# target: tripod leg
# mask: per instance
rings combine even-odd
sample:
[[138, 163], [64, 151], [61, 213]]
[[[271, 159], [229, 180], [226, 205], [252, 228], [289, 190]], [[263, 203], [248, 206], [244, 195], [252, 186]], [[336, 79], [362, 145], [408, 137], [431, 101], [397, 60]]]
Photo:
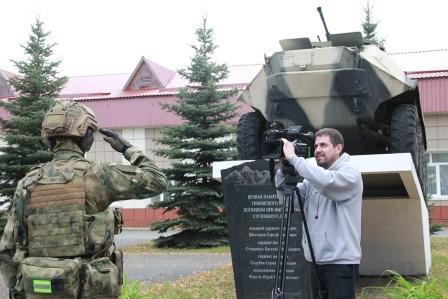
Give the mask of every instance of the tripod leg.
[[[282, 279], [282, 283], [281, 285], [283, 292], [285, 288], [286, 277], [287, 259], [288, 250], [289, 246], [289, 235], [291, 216], [292, 212], [293, 196], [293, 190], [291, 190], [291, 195], [287, 204], [288, 204], [287, 210], [285, 232], [285, 240], [283, 248], [283, 258]], [[283, 230], [282, 233], [283, 235]]]
[[284, 298], [284, 292], [286, 277], [287, 255], [289, 243], [289, 232], [292, 209], [293, 197], [294, 191], [292, 187], [286, 187], [284, 193], [283, 205], [281, 223], [279, 232], [278, 245], [277, 258], [275, 276], [275, 284], [274, 288], [272, 292], [272, 299], [280, 299]]

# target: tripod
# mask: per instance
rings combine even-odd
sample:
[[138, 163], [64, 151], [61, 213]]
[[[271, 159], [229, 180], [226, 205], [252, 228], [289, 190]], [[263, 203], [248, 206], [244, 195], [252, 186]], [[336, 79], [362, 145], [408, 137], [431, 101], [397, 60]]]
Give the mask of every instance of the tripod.
[[[294, 204], [298, 203], [307, 240], [312, 260], [313, 267], [312, 271], [316, 271], [317, 278], [320, 286], [318, 292], [319, 299], [326, 299], [327, 297], [325, 289], [322, 284], [318, 271], [310, 236], [306, 218], [304, 212], [303, 203], [297, 184], [301, 179], [295, 170], [291, 165], [287, 164], [282, 166], [282, 171], [285, 177], [285, 184], [283, 198], [283, 205], [280, 229], [279, 235], [277, 257], [275, 275], [275, 285], [271, 297], [273, 299], [284, 299], [284, 293], [286, 277], [287, 255], [289, 244], [289, 235], [291, 214], [294, 209]], [[297, 203], [294, 200], [294, 193], [297, 197]]]

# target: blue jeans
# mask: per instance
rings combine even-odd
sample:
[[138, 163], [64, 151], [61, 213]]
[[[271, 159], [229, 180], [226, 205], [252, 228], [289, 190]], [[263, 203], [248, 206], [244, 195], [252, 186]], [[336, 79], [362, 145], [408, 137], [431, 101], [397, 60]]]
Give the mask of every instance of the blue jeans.
[[[328, 299], [355, 299], [356, 286], [359, 274], [359, 264], [327, 264], [325, 265], [317, 265], [317, 269], [322, 285], [326, 290]], [[313, 265], [310, 266], [310, 281], [314, 299], [320, 299], [317, 293], [319, 282], [316, 276], [316, 272]]]

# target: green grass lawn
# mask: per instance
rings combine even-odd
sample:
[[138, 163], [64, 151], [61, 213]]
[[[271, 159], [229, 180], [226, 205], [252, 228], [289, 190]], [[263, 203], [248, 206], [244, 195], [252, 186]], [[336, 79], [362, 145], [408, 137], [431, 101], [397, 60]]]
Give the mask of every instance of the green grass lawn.
[[230, 254], [230, 246], [223, 246], [210, 248], [188, 249], [163, 248], [158, 248], [154, 246], [152, 241], [148, 241], [148, 242], [136, 245], [127, 246], [122, 249], [125, 255], [128, 255], [144, 253], [155, 253], [174, 254], [179, 253], [186, 254], [184, 253], [209, 254]]
[[[415, 286], [422, 286], [422, 281], [426, 281], [429, 283], [433, 282], [436, 289], [440, 290], [443, 296], [438, 298], [448, 298], [448, 238], [436, 237], [431, 237], [432, 266], [428, 277], [417, 277], [419, 278], [406, 277], [407, 280], [413, 282]], [[358, 298], [369, 299], [392, 298], [392, 297], [385, 295], [383, 288], [389, 284], [393, 285], [390, 278], [361, 278], [358, 290]], [[425, 295], [419, 296], [416, 294], [415, 296], [405, 297], [406, 296], [397, 297], [395, 298], [435, 299], [436, 297]], [[417, 293], [420, 288], [416, 287], [415, 293]]]
[[[211, 271], [201, 273], [169, 283], [155, 284], [147, 288], [143, 288], [139, 295], [128, 297], [122, 296], [122, 298], [133, 299], [148, 298], [181, 299], [236, 298], [232, 267], [230, 265]], [[429, 283], [434, 281], [434, 287], [443, 294], [441, 298], [448, 298], [448, 238], [431, 237], [432, 263], [432, 268], [430, 274], [427, 278], [418, 278], [424, 280], [428, 279]], [[357, 298], [368, 299], [392, 298], [385, 294], [383, 288], [390, 283], [391, 278], [361, 278], [357, 292]], [[221, 247], [213, 249], [178, 250], [166, 249], [157, 249], [146, 243], [145, 245], [128, 247], [125, 252], [148, 252], [144, 246], [148, 246], [149, 252], [178, 253], [230, 253], [229, 247]], [[409, 298], [423, 298], [433, 299], [433, 297], [422, 296], [424, 297], [406, 297]], [[417, 281], [416, 285], [421, 284], [421, 281]], [[397, 298], [405, 298], [403, 297], [394, 297]]]

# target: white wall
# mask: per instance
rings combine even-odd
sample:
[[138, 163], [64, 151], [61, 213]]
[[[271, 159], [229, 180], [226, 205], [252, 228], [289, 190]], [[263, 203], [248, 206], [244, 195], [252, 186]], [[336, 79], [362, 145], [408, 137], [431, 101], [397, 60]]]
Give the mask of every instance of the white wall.
[[[160, 136], [160, 130], [153, 128], [125, 128], [121, 129], [113, 129], [124, 138], [143, 152], [160, 167], [167, 167], [168, 165], [167, 159], [161, 157], [155, 156], [154, 151], [156, 149], [155, 138]], [[91, 149], [86, 156], [89, 159], [97, 161], [101, 161], [124, 164], [129, 164], [122, 154], [114, 151], [103, 139], [103, 135], [98, 132], [95, 135], [95, 142]], [[151, 201], [151, 199], [138, 200], [133, 200], [121, 201], [113, 203], [113, 206], [123, 208], [146, 208]], [[159, 200], [159, 196], [152, 199], [155, 200]]]

